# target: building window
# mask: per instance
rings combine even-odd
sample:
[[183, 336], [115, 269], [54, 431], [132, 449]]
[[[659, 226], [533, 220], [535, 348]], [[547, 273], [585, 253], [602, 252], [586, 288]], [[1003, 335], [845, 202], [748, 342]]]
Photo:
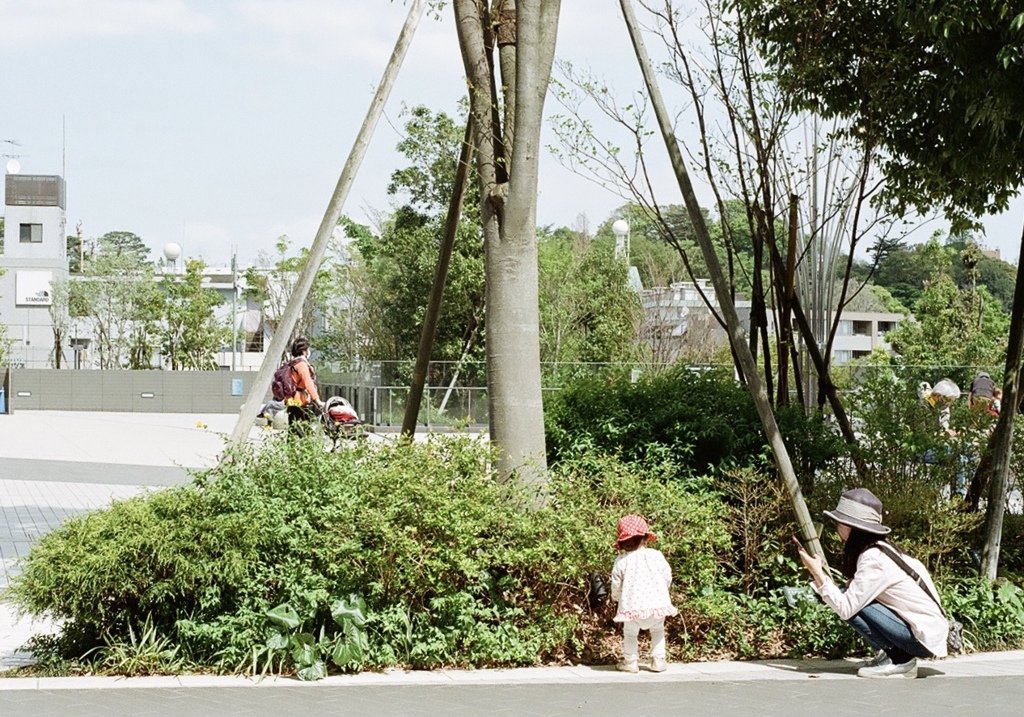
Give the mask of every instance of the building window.
[[838, 328], [837, 334], [841, 336], [849, 336], [853, 335], [853, 322], [849, 320], [840, 320]]
[[42, 243], [42, 224], [21, 223], [20, 226], [20, 243]]

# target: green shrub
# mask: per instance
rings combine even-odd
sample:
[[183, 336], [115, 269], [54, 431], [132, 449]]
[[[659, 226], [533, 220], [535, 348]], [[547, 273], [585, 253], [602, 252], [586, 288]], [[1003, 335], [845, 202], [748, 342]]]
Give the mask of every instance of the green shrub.
[[[186, 486], [156, 491], [72, 519], [35, 544], [8, 593], [24, 611], [64, 621], [62, 635], [33, 642], [44, 672], [95, 670], [138, 674], [200, 669], [257, 674], [285, 671], [313, 679], [331, 670], [408, 667], [531, 665], [553, 661], [611, 662], [621, 644], [621, 626], [612, 622], [612, 608], [588, 609], [588, 575], [611, 571], [615, 522], [625, 513], [645, 514], [674, 573], [673, 598], [682, 615], [669, 621], [670, 655], [677, 660], [802, 655], [837, 656], [865, 649], [829, 609], [816, 600], [787, 607], [781, 588], [808, 582], [786, 541], [792, 527], [787, 498], [767, 473], [724, 465], [713, 480], [701, 475], [680, 480], [679, 453], [648, 448], [640, 460], [626, 461], [605, 454], [573, 450], [551, 468], [546, 506], [535, 509], [534, 497], [494, 480], [492, 451], [486, 443], [465, 437], [445, 437], [414, 445], [362, 443], [328, 454], [317, 439], [285, 439], [245, 448]], [[1010, 584], [995, 591], [960, 581], [972, 516], [956, 510], [937, 493], [904, 491], [927, 504], [900, 503], [899, 484], [878, 479], [876, 489], [897, 511], [887, 518], [910, 551], [939, 561], [950, 611], [964, 621], [975, 648], [1014, 646], [1024, 641], [1020, 590]], [[811, 505], [814, 512], [833, 507], [841, 477], [822, 471]], [[839, 548], [834, 532], [827, 534], [825, 548]]]
[[[490, 448], [473, 439], [451, 438], [413, 446], [365, 444], [327, 455], [316, 441], [284, 440], [241, 452], [187, 486], [154, 492], [76, 518], [38, 541], [13, 584], [10, 595], [26, 611], [66, 620], [63, 636], [50, 647], [67, 657], [110, 655], [131, 645], [133, 635], [144, 634], [175, 641], [175, 664], [247, 672], [312, 667], [332, 650], [338, 635], [330, 606], [341, 597], [354, 593], [366, 601], [367, 647], [360, 666], [510, 665], [576, 657], [586, 652], [586, 575], [610, 569], [615, 522], [625, 511], [648, 514], [677, 573], [680, 600], [696, 587], [719, 579], [719, 556], [728, 544], [719, 507], [709, 496], [689, 496], [609, 458], [565, 463], [551, 477], [549, 507], [527, 511], [532, 499], [494, 481]], [[300, 617], [300, 624], [283, 631], [278, 609], [286, 606]], [[103, 657], [92, 665], [98, 669], [116, 663]], [[300, 660], [294, 654], [303, 645], [310, 647]]]
[[990, 649], [1017, 649], [1024, 641], [1024, 590], [1014, 583], [1003, 580], [994, 585], [980, 579], [972, 579], [946, 583], [942, 592], [943, 605], [948, 614], [964, 623], [965, 640], [969, 648], [981, 650]]
[[[547, 444], [550, 464], [591, 451], [613, 454], [632, 462], [669, 458], [677, 470], [676, 479], [685, 480], [704, 477], [727, 465], [762, 467], [771, 466], [771, 455], [752, 399], [747, 388], [733, 379], [729, 371], [718, 369], [697, 372], [683, 365], [663, 372], [644, 376], [633, 383], [627, 373], [581, 379], [548, 397], [545, 407]], [[800, 407], [778, 407], [775, 414], [797, 468], [813, 471], [840, 457], [838, 437], [819, 419], [806, 416]]]

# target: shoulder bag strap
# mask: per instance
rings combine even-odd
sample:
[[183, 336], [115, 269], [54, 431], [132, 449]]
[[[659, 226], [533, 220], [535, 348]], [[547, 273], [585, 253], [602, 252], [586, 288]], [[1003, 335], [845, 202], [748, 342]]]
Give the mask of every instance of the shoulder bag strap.
[[[301, 378], [301, 376], [296, 367], [299, 362], [305, 362], [310, 371], [311, 379], [315, 381], [314, 375], [312, 369], [312, 365], [305, 356], [299, 356], [291, 360], [289, 364], [293, 373]], [[307, 388], [303, 387], [300, 391], [309, 399], [310, 395]]]
[[873, 545], [885, 554], [898, 566], [911, 577], [936, 604], [944, 617], [946, 617], [945, 611], [937, 598], [928, 587], [919, 574], [908, 565], [892, 547], [883, 542], [877, 542]]

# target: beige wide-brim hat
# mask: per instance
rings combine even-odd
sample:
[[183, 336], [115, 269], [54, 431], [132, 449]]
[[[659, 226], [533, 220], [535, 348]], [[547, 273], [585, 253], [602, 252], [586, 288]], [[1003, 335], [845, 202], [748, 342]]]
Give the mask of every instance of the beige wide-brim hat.
[[840, 497], [836, 508], [832, 511], [823, 511], [826, 516], [839, 523], [877, 535], [886, 535], [892, 530], [882, 524], [882, 503], [872, 492], [864, 488], [857, 488], [846, 492]]

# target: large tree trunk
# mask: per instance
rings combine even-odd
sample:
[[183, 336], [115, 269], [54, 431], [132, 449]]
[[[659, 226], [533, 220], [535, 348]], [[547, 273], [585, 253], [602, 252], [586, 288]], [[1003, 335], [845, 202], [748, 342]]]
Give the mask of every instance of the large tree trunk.
[[1006, 365], [1004, 374], [1002, 408], [990, 445], [992, 456], [992, 476], [988, 497], [985, 526], [985, 537], [982, 552], [981, 575], [991, 581], [997, 578], [1003, 519], [1008, 485], [1009, 463], [1015, 418], [1020, 401], [1020, 381], [1021, 363], [1024, 356], [1024, 232], [1022, 232], [1007, 352]]
[[[545, 480], [546, 464], [540, 366], [536, 218], [536, 201], [543, 108], [552, 66], [560, 0], [521, 0], [496, 3], [493, 14], [482, 0], [454, 0], [453, 7], [469, 87], [471, 111], [474, 121], [486, 266], [486, 335], [491, 438], [499, 447], [498, 472], [503, 480], [514, 478], [522, 484], [541, 484]], [[499, 85], [495, 76], [492, 22], [496, 22], [501, 59], [505, 117], [504, 130], [498, 112]]]

